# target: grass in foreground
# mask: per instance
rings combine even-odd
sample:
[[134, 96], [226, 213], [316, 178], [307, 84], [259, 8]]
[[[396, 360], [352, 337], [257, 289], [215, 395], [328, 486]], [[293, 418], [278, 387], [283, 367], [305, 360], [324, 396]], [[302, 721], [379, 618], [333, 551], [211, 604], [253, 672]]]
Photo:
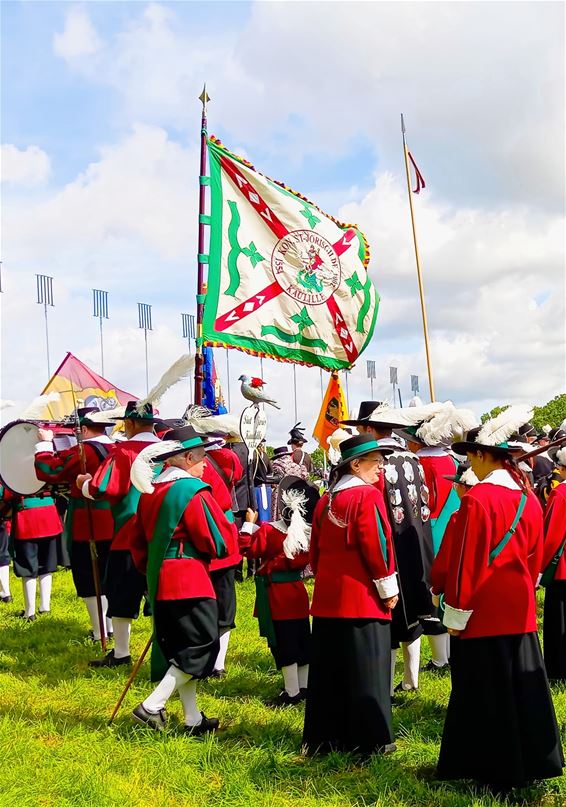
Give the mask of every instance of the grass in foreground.
[[[91, 807], [177, 806], [230, 805], [326, 807], [348, 805], [386, 807], [433, 805], [440, 807], [488, 807], [517, 803], [555, 807], [566, 806], [566, 779], [551, 780], [513, 794], [506, 801], [468, 783], [439, 783], [433, 777], [450, 685], [449, 678], [423, 674], [419, 691], [393, 710], [398, 753], [363, 764], [345, 753], [307, 760], [299, 755], [304, 707], [273, 710], [262, 702], [280, 690], [280, 679], [251, 614], [255, 589], [250, 581], [238, 586], [238, 628], [232, 635], [225, 680], [201, 685], [199, 705], [209, 716], [219, 716], [223, 730], [216, 737], [192, 740], [175, 734], [174, 724], [182, 721], [180, 701], [169, 701], [170, 727], [162, 736], [133, 723], [129, 713], [150, 691], [148, 664], [144, 664], [112, 728], [106, 724], [128, 676], [126, 669], [90, 671], [86, 663], [100, 652], [86, 638], [88, 627], [85, 609], [75, 596], [70, 572], [60, 571], [55, 575], [52, 613], [26, 625], [13, 617], [23, 607], [20, 581], [12, 578], [14, 604], [0, 606], [0, 807]], [[149, 619], [140, 618], [134, 625], [132, 648], [134, 658], [142, 651], [152, 626]], [[566, 737], [566, 689], [553, 691], [563, 742]]]

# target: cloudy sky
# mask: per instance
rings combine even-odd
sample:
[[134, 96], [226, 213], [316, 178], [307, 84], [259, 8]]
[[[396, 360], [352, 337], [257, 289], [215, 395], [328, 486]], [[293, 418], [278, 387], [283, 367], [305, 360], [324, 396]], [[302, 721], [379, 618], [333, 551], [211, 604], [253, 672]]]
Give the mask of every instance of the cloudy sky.
[[[2, 413], [5, 422], [40, 391], [47, 378], [43, 310], [35, 302], [35, 272], [54, 276], [55, 308], [49, 311], [52, 370], [69, 350], [99, 371], [98, 323], [92, 316], [91, 288], [108, 289], [110, 314], [105, 333], [105, 375], [116, 385], [142, 395], [145, 389], [143, 334], [137, 327], [137, 301], [152, 303], [154, 330], [149, 339], [150, 380], [155, 380], [183, 350], [180, 312], [195, 310], [199, 96], [205, 79], [210, 95], [209, 130], [265, 173], [299, 190], [339, 219], [358, 223], [373, 248], [370, 273], [383, 299], [374, 338], [348, 379], [351, 407], [370, 396], [365, 359], [375, 359], [378, 373], [374, 397], [390, 397], [388, 366], [398, 366], [402, 397], [410, 398], [410, 374], [419, 374], [423, 400], [427, 394], [426, 368], [400, 136], [399, 113], [405, 114], [409, 145], [426, 180], [427, 190], [414, 198], [427, 301], [437, 397], [473, 408], [478, 415], [498, 402], [544, 403], [565, 388], [564, 305], [564, 5], [551, 2], [349, 3], [274, 3], [12, 2], [3, 4], [2, 168], [3, 188], [2, 398], [17, 402]], [[265, 361], [264, 375], [274, 396], [284, 403], [284, 416], [271, 418], [271, 442], [279, 442], [293, 422], [292, 367]], [[320, 406], [320, 377], [317, 369], [297, 368], [300, 420], [311, 430]], [[242, 408], [236, 381], [241, 372], [259, 374], [259, 360], [231, 352], [230, 371], [233, 409]], [[164, 414], [178, 415], [187, 399], [188, 384], [182, 384], [164, 400]], [[226, 384], [226, 358], [218, 354], [218, 370]]]

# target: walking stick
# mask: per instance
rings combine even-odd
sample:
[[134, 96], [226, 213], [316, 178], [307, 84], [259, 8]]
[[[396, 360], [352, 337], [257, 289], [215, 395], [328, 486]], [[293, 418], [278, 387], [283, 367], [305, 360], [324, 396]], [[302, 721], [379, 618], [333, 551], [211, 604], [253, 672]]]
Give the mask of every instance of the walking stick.
[[153, 634], [149, 639], [133, 669], [127, 681], [123, 691], [114, 709], [111, 717], [108, 723], [109, 727], [111, 725], [121, 706], [129, 689], [134, 681], [145, 658], [151, 646], [153, 639]]

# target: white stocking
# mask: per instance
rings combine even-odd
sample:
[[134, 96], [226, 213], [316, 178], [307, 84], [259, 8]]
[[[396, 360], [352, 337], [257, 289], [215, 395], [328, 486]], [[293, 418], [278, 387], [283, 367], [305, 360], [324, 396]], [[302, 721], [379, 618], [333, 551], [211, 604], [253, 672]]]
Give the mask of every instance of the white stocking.
[[403, 642], [401, 644], [403, 655], [404, 667], [403, 680], [403, 689], [409, 690], [418, 688], [419, 670], [420, 658], [421, 640], [420, 637], [409, 643]]
[[131, 627], [132, 619], [114, 617], [113, 621], [114, 631], [114, 639], [115, 643], [114, 654], [115, 658], [123, 658], [130, 655], [130, 647], [129, 649]]
[[216, 670], [225, 670], [225, 663], [230, 637], [230, 630], [228, 630], [222, 634], [219, 639], [220, 645], [214, 668]]
[[39, 610], [43, 612], [50, 612], [50, 605], [52, 586], [52, 574], [39, 575], [39, 589], [40, 593], [39, 604]]
[[[85, 605], [88, 611], [92, 630], [93, 630], [94, 640], [101, 640], [100, 631], [98, 610], [96, 597], [88, 597], [83, 598]], [[105, 617], [107, 603], [106, 598], [102, 596], [101, 600], [103, 615], [103, 620]]]
[[10, 596], [10, 568], [8, 564], [4, 566], [0, 566], [0, 597], [6, 597]]
[[37, 585], [37, 578], [24, 577], [22, 578], [24, 601], [25, 605], [24, 616], [29, 617], [35, 615], [35, 604]]
[[[106, 635], [113, 634], [113, 626], [112, 619], [106, 616], [105, 620], [106, 626]], [[108, 604], [107, 596], [103, 595], [102, 596], [103, 611], [105, 615], [107, 614]]]
[[165, 705], [174, 692], [190, 680], [190, 676], [173, 665], [171, 665], [160, 682], [148, 698], [142, 704], [145, 709], [151, 713], [156, 713], [165, 707]]
[[298, 670], [297, 663], [280, 668], [283, 676], [285, 689], [289, 696], [293, 697], [299, 694], [299, 687]]
[[182, 702], [184, 713], [184, 717], [185, 725], [193, 727], [200, 724], [202, 720], [202, 715], [197, 706], [196, 694], [197, 692], [197, 680], [191, 680], [178, 687], [179, 695]]
[[445, 666], [448, 662], [449, 652], [449, 634], [447, 633], [437, 635], [429, 635], [428, 638], [431, 650], [433, 663], [439, 667]]
[[300, 689], [305, 689], [308, 687], [308, 683], [309, 665], [298, 666], [298, 681]]

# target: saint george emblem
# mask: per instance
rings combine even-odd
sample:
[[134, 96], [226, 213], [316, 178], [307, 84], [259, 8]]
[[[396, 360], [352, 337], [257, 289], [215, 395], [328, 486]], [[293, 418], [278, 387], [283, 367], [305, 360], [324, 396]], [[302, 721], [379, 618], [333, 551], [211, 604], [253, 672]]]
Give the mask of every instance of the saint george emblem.
[[401, 524], [401, 523], [404, 519], [405, 515], [403, 507], [394, 507], [393, 510], [393, 517], [396, 524]]
[[408, 484], [407, 488], [408, 496], [410, 502], [413, 508], [417, 505], [417, 489], [415, 484]]
[[389, 484], [396, 484], [398, 480], [398, 472], [396, 467], [392, 464], [387, 463], [385, 466], [385, 478]]
[[276, 281], [284, 292], [297, 301], [309, 305], [319, 305], [326, 302], [340, 285], [341, 277], [340, 261], [332, 244], [319, 234], [310, 230], [292, 230], [277, 242], [271, 256], [271, 267]]
[[402, 466], [405, 479], [409, 482], [413, 482], [414, 478], [414, 472], [412, 464], [408, 461], [404, 461]]
[[392, 506], [399, 506], [402, 502], [402, 498], [399, 489], [392, 489], [389, 493], [389, 501]]
[[428, 505], [429, 501], [429, 490], [427, 486], [423, 484], [420, 489], [421, 493], [422, 502], [426, 505]]
[[423, 522], [427, 522], [429, 520], [430, 516], [430, 510], [427, 506], [423, 505], [421, 508], [421, 517]]

